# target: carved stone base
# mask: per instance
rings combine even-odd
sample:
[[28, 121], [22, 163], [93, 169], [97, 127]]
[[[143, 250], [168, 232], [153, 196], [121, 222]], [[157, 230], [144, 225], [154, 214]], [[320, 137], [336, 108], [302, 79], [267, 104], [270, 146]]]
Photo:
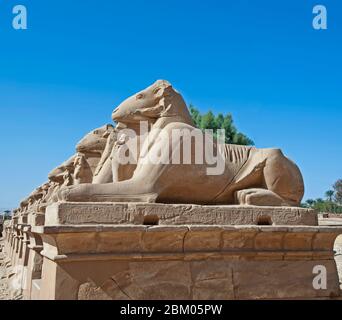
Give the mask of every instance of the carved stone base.
[[[5, 249], [13, 268], [21, 264], [25, 271], [20, 279], [25, 299], [121, 299], [200, 299], [204, 300], [223, 299], [308, 299], [340, 297], [338, 277], [333, 248], [335, 239], [342, 231], [339, 227], [317, 227], [317, 214], [312, 210], [299, 208], [174, 205], [131, 203], [58, 203], [46, 208], [45, 215], [34, 213], [27, 214], [31, 225], [22, 225], [15, 221], [5, 228]], [[316, 265], [325, 267], [327, 278], [327, 288], [320, 290], [314, 288], [313, 281], [317, 275], [313, 272]]]
[[[333, 245], [336, 237], [342, 230], [335, 227], [305, 227], [299, 226], [283, 227], [261, 226], [106, 226], [79, 226], [36, 227], [35, 232], [41, 234], [44, 244], [44, 249], [41, 253], [44, 258], [41, 281], [35, 282], [34, 297], [41, 299], [113, 299], [117, 300], [136, 299], [201, 299], [205, 300], [222, 299], [309, 299], [339, 297], [340, 293], [336, 265], [333, 255]], [[314, 288], [313, 281], [316, 276], [313, 272], [316, 265], [324, 266], [327, 273], [327, 289], [319, 290]]]
[[306, 225], [318, 225], [317, 213], [311, 209], [288, 207], [266, 207], [244, 206], [209, 206], [172, 204], [130, 203], [57, 203], [46, 208], [45, 219], [45, 226], [66, 225], [99, 224], [140, 225], [184, 225], [188, 224], [197, 225]]

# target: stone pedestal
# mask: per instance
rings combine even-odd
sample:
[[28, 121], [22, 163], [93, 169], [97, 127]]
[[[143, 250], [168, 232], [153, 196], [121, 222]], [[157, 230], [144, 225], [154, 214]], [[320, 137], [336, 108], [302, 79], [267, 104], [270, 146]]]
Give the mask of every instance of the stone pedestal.
[[178, 204], [132, 203], [69, 203], [56, 203], [46, 208], [45, 221], [44, 226], [95, 224], [140, 225], [252, 225], [318, 225], [318, 220], [317, 213], [311, 209], [288, 207], [267, 207], [245, 206], [207, 206]]
[[27, 299], [31, 298], [32, 281], [36, 279], [41, 279], [42, 258], [40, 254], [43, 248], [42, 242], [37, 242], [36, 238], [31, 231], [31, 226], [27, 226], [23, 228], [25, 238], [24, 245], [24, 253], [25, 259], [21, 264], [23, 268], [22, 285], [23, 296]]
[[[317, 227], [317, 215], [311, 210], [296, 208], [201, 206], [143, 204], [75, 204], [65, 203], [51, 206], [46, 209], [45, 226], [33, 226], [30, 232], [43, 240], [43, 262], [41, 279], [31, 280], [31, 299], [201, 299], [205, 300], [222, 299], [307, 299], [340, 297], [339, 283], [333, 249], [335, 239], [342, 231], [339, 227]], [[327, 273], [327, 289], [317, 291], [313, 285], [315, 266], [324, 266]]]

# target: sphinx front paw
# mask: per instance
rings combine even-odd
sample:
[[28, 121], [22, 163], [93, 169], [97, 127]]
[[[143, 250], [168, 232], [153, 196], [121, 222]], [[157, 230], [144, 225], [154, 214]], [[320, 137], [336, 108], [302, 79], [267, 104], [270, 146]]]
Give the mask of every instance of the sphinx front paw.
[[57, 195], [58, 201], [77, 202], [86, 202], [90, 201], [92, 192], [92, 184], [82, 184], [80, 185], [70, 186], [61, 188], [58, 192]]
[[278, 195], [271, 191], [266, 189], [252, 188], [251, 189], [247, 189], [241, 190], [236, 192], [235, 195], [236, 200], [239, 205], [243, 205], [264, 206], [281, 206], [285, 205], [285, 203], [283, 199]]

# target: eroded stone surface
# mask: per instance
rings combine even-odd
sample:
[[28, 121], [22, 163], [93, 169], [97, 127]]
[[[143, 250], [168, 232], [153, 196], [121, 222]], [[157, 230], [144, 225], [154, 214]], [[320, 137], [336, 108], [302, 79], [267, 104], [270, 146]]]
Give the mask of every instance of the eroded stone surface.
[[[227, 300], [238, 299], [277, 299], [335, 297], [339, 295], [334, 263], [332, 260], [312, 261], [251, 261], [247, 262], [226, 260], [207, 260], [205, 261], [172, 261], [139, 262], [129, 264], [127, 270], [114, 275], [100, 286], [96, 286], [89, 283], [81, 285], [78, 295], [80, 299], [95, 299], [100, 298], [121, 300], [140, 299], [146, 300], [165, 299]], [[312, 285], [313, 277], [312, 268], [318, 264], [326, 266], [328, 273], [328, 290], [315, 290]], [[92, 292], [85, 293], [85, 288], [91, 288]]]
[[271, 225], [310, 225], [314, 226], [318, 224], [317, 215], [315, 211], [310, 209], [289, 207], [270, 207], [240, 206], [214, 206], [155, 204], [126, 203], [57, 203], [48, 207], [46, 211], [45, 226], [62, 225], [95, 224], [127, 224], [140, 225], [147, 224], [170, 225], [184, 225], [188, 224], [199, 225], [257, 225], [264, 222], [266, 217], [268, 217]]
[[[291, 226], [207, 226], [203, 225], [177, 226], [73, 225], [75, 226], [33, 227], [31, 232], [43, 235], [44, 249], [38, 257], [44, 255], [43, 272], [35, 268], [36, 263], [31, 264], [32, 289], [30, 291], [30, 298], [99, 300], [110, 299], [120, 300], [141, 299], [147, 300], [158, 299], [197, 299], [201, 300], [230, 299], [280, 299], [303, 298], [327, 298], [339, 296], [339, 286], [332, 248], [332, 241], [342, 230], [337, 227]], [[327, 267], [328, 281], [328, 289], [321, 291], [314, 290], [312, 286], [314, 265], [323, 265]]]

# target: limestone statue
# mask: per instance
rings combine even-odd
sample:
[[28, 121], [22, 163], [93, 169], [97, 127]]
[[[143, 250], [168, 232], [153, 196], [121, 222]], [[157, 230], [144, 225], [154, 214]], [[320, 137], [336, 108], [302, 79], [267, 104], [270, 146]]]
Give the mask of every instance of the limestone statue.
[[51, 171], [48, 175], [48, 179], [51, 181], [56, 183], [60, 185], [71, 185], [71, 182], [70, 184], [64, 179], [67, 177], [67, 173], [72, 174], [73, 174], [74, 170], [74, 164], [76, 157], [76, 155], [74, 155], [64, 162], [59, 166]]
[[75, 158], [73, 166], [74, 166], [73, 185], [78, 185], [84, 183], [91, 183], [93, 179], [93, 174], [90, 166], [84, 154], [78, 153], [77, 154]]
[[134, 148], [139, 137], [135, 137], [135, 139], [129, 139], [127, 142], [123, 133], [123, 130], [130, 128], [139, 131], [138, 126], [129, 124], [118, 123], [116, 127], [111, 133], [108, 138], [106, 147], [98, 166], [94, 175], [93, 182], [95, 184], [102, 184], [123, 181], [131, 179], [134, 173], [136, 166], [137, 160], [132, 163], [123, 164], [117, 161], [117, 155], [122, 145], [127, 144], [129, 148]]
[[118, 127], [114, 129], [106, 135], [103, 137], [107, 136], [107, 138], [106, 145], [102, 154], [102, 156], [97, 166], [93, 176], [93, 181], [91, 182], [98, 184], [110, 182], [113, 182], [112, 169], [111, 155], [115, 147], [116, 141], [117, 141], [117, 137]]
[[[297, 166], [278, 149], [260, 149], [245, 146], [229, 145], [219, 146], [217, 139], [206, 140], [203, 133], [203, 143], [212, 144], [217, 154], [216, 158], [224, 161], [224, 167], [222, 173], [218, 175], [208, 175], [208, 167], [212, 166], [215, 157], [206, 155], [205, 160], [202, 164], [198, 164], [193, 161], [196, 157], [196, 143], [190, 142], [191, 162], [178, 164], [171, 161], [175, 150], [184, 150], [185, 140], [180, 139], [176, 144], [171, 137], [175, 130], [187, 130], [191, 133], [197, 132], [182, 96], [166, 81], [157, 81], [153, 85], [129, 98], [113, 111], [112, 118], [123, 127], [129, 128], [136, 133], [136, 137], [126, 139], [123, 143], [113, 135], [103, 145], [103, 149], [107, 149], [105, 159], [100, 160], [102, 167], [95, 171], [97, 178], [91, 183], [62, 187], [57, 193], [53, 200], [83, 202], [132, 201], [168, 203], [216, 204], [232, 204], [266, 206], [298, 206], [303, 196], [304, 188], [302, 176]], [[137, 162], [129, 167], [122, 178], [118, 178], [118, 168], [116, 155], [129, 144], [134, 145], [137, 140], [143, 141], [142, 146], [137, 152]], [[166, 151], [170, 151], [166, 160], [156, 164], [145, 159], [157, 158]], [[141, 121], [147, 122], [149, 130], [143, 139], [138, 127]], [[105, 172], [100, 179], [98, 174]], [[107, 155], [112, 148], [111, 157]], [[82, 148], [78, 148], [77, 152], [82, 152]]]
[[114, 129], [113, 125], [107, 124], [88, 133], [76, 146], [76, 150], [79, 155], [82, 154], [89, 167], [91, 171], [92, 176], [84, 179], [92, 181], [94, 173], [95, 173], [106, 147], [108, 138]]
[[108, 138], [114, 129], [113, 125], [107, 124], [90, 132], [83, 138], [79, 142], [76, 147], [76, 154], [71, 157], [49, 173], [48, 177], [49, 181], [37, 188], [24, 200], [20, 204], [20, 208], [17, 209], [18, 214], [24, 214], [31, 211], [36, 212], [44, 212], [46, 207], [56, 195], [62, 186], [69, 186], [92, 182], [94, 173], [97, 169], [103, 153], [107, 144]]

